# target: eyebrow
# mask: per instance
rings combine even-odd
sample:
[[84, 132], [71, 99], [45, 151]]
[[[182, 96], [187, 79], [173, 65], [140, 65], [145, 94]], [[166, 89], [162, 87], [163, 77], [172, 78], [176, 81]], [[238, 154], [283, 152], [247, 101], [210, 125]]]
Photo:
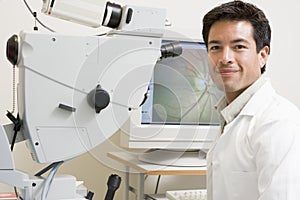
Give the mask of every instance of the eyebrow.
[[[250, 44], [250, 42], [244, 39], [236, 39], [229, 42], [232, 44], [243, 42], [249, 44]], [[221, 44], [222, 42], [218, 40], [212, 40], [208, 42], [208, 45], [213, 44]]]
[[212, 40], [208, 42], [208, 45], [213, 44], [221, 44], [221, 42], [217, 40]]

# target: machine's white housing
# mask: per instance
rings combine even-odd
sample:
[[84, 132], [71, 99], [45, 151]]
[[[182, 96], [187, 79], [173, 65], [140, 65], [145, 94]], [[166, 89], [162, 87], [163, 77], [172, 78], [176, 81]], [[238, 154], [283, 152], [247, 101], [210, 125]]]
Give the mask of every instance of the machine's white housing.
[[[50, 163], [68, 160], [88, 151], [107, 139], [117, 131], [129, 117], [131, 111], [138, 108], [143, 99], [148, 86], [155, 63], [160, 56], [161, 38], [164, 33], [165, 9], [154, 9], [150, 18], [149, 9], [134, 7], [140, 11], [146, 10], [144, 22], [140, 20], [134, 21], [135, 15], [129, 24], [121, 25], [119, 29], [104, 36], [72, 36], [55, 33], [21, 32], [19, 36], [19, 54], [17, 66], [19, 70], [18, 99], [18, 109], [22, 123], [21, 134], [27, 142], [33, 157], [38, 163]], [[19, 189], [24, 200], [41, 200], [41, 190], [44, 186], [44, 178], [30, 178], [28, 174], [19, 171], [15, 169], [9, 146], [13, 134], [12, 125], [7, 128], [0, 126], [0, 153], [1, 157], [0, 170], [0, 182], [14, 186]], [[85, 199], [86, 188], [76, 186], [76, 180], [73, 176], [54, 177], [48, 200], [60, 200], [64, 199], [81, 200]], [[83, 23], [89, 23], [100, 6], [94, 5], [97, 1], [60, 0], [56, 2], [54, 13], [65, 15], [77, 13], [70, 8], [85, 8], [86, 4], [90, 4], [86, 8], [94, 10], [92, 15], [85, 19]], [[98, 114], [88, 100], [89, 93], [95, 89], [98, 85], [109, 94], [110, 98], [109, 104]], [[90, 11], [80, 13], [74, 18], [80, 18]], [[149, 27], [144, 28], [148, 23]], [[50, 2], [45, 0], [44, 3]]]
[[[24, 126], [25, 135], [33, 152], [34, 159], [41, 163], [45, 163], [68, 159], [81, 154], [91, 149], [108, 138], [119, 129], [128, 118], [130, 114], [129, 108], [134, 109], [138, 108], [143, 98], [150, 80], [153, 68], [160, 55], [161, 38], [156, 38], [113, 35], [109, 37], [94, 37], [68, 36], [56, 34], [24, 33], [20, 34], [22, 42], [21, 49], [21, 58], [19, 66], [20, 74], [19, 95], [19, 110]], [[98, 84], [109, 93], [111, 100], [109, 106], [98, 114], [88, 103], [87, 96]], [[75, 112], [67, 111], [58, 107], [62, 104], [74, 108]]]
[[[164, 32], [165, 26], [165, 21], [166, 20], [162, 21], [156, 19], [164, 19], [166, 18], [166, 14], [163, 9], [155, 8], [140, 7], [131, 5], [127, 5], [123, 7], [123, 12], [120, 24], [117, 30], [112, 31], [116, 31], [120, 34], [142, 35], [146, 34], [145, 33], [153, 35], [153, 36], [162, 37]], [[126, 15], [127, 17], [129, 9], [133, 10], [132, 18], [129, 24], [126, 21]], [[147, 21], [147, 23], [144, 22]], [[151, 20], [148, 19], [153, 19]]]
[[[69, 21], [96, 28], [102, 26], [102, 20], [104, 17], [105, 1], [101, 0], [56, 0], [52, 6], [51, 4], [53, 0], [44, 0], [43, 5], [42, 12], [47, 15], [63, 19]], [[120, 23], [116, 29], [120, 34], [131, 34], [135, 35], [137, 34], [144, 35], [145, 33], [154, 35], [162, 36], [162, 30], [164, 30], [166, 14], [163, 9], [142, 7], [131, 5], [125, 5], [122, 9]], [[128, 17], [128, 10], [132, 11], [132, 16], [130, 17], [130, 21], [127, 21]], [[105, 19], [108, 20], [109, 16]]]
[[97, 27], [101, 26], [103, 15], [102, 17], [105, 4], [106, 3], [102, 0], [58, 0], [54, 2], [53, 7], [51, 7], [51, 4], [52, 0], [43, 0], [43, 3], [42, 12], [48, 15], [67, 20], [82, 24], [93, 27]]

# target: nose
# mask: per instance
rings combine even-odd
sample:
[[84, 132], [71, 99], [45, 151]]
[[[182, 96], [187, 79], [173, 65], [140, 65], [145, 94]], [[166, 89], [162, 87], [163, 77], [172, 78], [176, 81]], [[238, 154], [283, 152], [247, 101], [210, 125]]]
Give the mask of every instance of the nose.
[[220, 53], [219, 62], [221, 65], [225, 65], [232, 64], [233, 62], [233, 54], [232, 50], [228, 47], [225, 48], [224, 47]]

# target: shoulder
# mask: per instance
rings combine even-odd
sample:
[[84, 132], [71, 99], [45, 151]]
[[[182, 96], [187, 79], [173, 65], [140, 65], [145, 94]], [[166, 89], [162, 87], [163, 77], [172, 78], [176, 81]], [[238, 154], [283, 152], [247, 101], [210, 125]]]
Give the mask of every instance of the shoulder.
[[276, 93], [275, 93], [270, 96], [266, 97], [267, 101], [266, 102], [262, 102], [262, 104], [264, 104], [261, 108], [260, 112], [258, 112], [259, 121], [267, 123], [269, 122], [278, 123], [283, 125], [288, 122], [293, 123], [300, 126], [300, 110], [295, 105], [285, 98], [281, 96]]
[[295, 124], [300, 124], [300, 110], [292, 103], [287, 99], [276, 93], [272, 86], [270, 82], [268, 81], [257, 91], [249, 101], [245, 107], [245, 111], [241, 111], [247, 113], [248, 113], [258, 120], [263, 123], [270, 121], [289, 121], [297, 123]]
[[285, 98], [277, 94], [270, 84], [268, 82], [268, 85], [264, 85], [253, 97], [249, 102], [247, 106], [251, 107], [255, 107], [253, 114], [251, 118], [251, 131], [248, 132], [248, 137], [252, 144], [265, 143], [265, 145], [271, 145], [273, 142], [273, 145], [280, 145], [282, 143], [290, 144], [295, 137], [300, 137], [300, 110], [293, 104]]

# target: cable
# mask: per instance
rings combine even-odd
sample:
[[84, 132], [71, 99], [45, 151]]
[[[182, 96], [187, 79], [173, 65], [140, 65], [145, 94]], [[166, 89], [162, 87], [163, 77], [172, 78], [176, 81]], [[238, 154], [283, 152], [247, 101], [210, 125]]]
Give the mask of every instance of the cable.
[[64, 161], [62, 161], [54, 163], [54, 165], [48, 176], [44, 182], [44, 185], [42, 193], [41, 200], [46, 200], [53, 180], [55, 175], [57, 172], [58, 168], [62, 165]]
[[[37, 16], [36, 12], [32, 11], [32, 10], [26, 0], [23, 0], [24, 3], [31, 14], [40, 25], [43, 26], [43, 27], [51, 32], [57, 32], [55, 31], [51, 28], [44, 24]], [[108, 34], [110, 32], [105, 32], [107, 33], [104, 33], [96, 35], [97, 36], [103, 36]]]
[[13, 80], [12, 91], [12, 109], [11, 113], [13, 114], [15, 111], [15, 100], [16, 98], [15, 99], [16, 86], [15, 88], [16, 80], [16, 76], [15, 78], [16, 74], [16, 69], [15, 71], [16, 66], [14, 64], [13, 66], [13, 78], [12, 82]]
[[14, 185], [14, 190], [16, 197], [17, 200], [22, 200], [24, 199], [20, 196], [19, 195], [17, 191], [16, 185], [15, 187]]
[[161, 176], [162, 175], [158, 175], [158, 177], [155, 190], [155, 194], [157, 194], [160, 180]]
[[55, 163], [53, 163], [51, 164], [45, 168], [35, 174], [34, 176], [41, 176], [45, 173], [51, 169], [55, 166]]
[[23, 0], [24, 3], [31, 14], [42, 27], [43, 25], [43, 27], [51, 32], [56, 32], [54, 30], [47, 26], [42, 22], [38, 19], [35, 13], [35, 11], [34, 13], [28, 4], [26, 0]]

